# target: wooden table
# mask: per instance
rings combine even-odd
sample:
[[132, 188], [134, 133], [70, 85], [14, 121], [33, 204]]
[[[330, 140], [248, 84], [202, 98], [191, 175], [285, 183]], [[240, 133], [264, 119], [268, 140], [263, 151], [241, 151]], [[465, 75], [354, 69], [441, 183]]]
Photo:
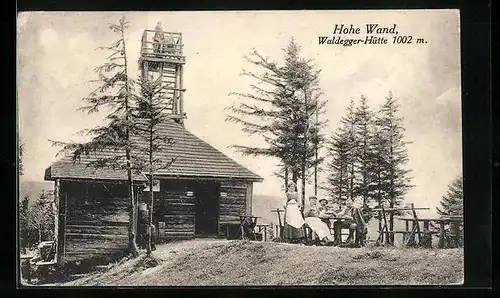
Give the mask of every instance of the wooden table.
[[[459, 246], [461, 235], [459, 230], [461, 222], [463, 224], [463, 218], [455, 217], [457, 218], [445, 217], [440, 218], [420, 218], [416, 219], [412, 218], [399, 218], [399, 220], [405, 221], [405, 231], [404, 235], [408, 235], [408, 239], [404, 236], [405, 246], [412, 246], [416, 245], [415, 238], [416, 230], [418, 230], [414, 227], [422, 221], [424, 230], [422, 233], [418, 228], [419, 245], [428, 248], [432, 247], [432, 234], [436, 234], [439, 233], [439, 239], [438, 248], [450, 247], [450, 243], [446, 240], [445, 223], [453, 223], [454, 228], [452, 232], [454, 237], [455, 245]], [[431, 222], [435, 222], [439, 224], [440, 230], [439, 232], [429, 230]], [[413, 223], [412, 231], [409, 230], [409, 222]], [[420, 233], [424, 234], [423, 238]]]
[[253, 226], [257, 226], [257, 220], [261, 217], [249, 215], [239, 215], [240, 221], [241, 239], [244, 240], [246, 239], [245, 235], [244, 226], [243, 224], [245, 219], [247, 218], [251, 218], [252, 222], [255, 225]]
[[[381, 218], [381, 221], [379, 221], [379, 236], [376, 241], [379, 246], [384, 240], [384, 234], [386, 235], [385, 240], [386, 244], [394, 245], [394, 234], [399, 233], [403, 233], [403, 235], [407, 235], [405, 231], [394, 231], [389, 229], [387, 222], [387, 214], [393, 214], [399, 211], [412, 211], [413, 219], [418, 221], [418, 217], [416, 211], [417, 210], [431, 210], [427, 207], [415, 207], [412, 202], [409, 207], [398, 207], [386, 208], [382, 205], [381, 208], [375, 208], [371, 211], [378, 211], [379, 218]], [[419, 225], [413, 226], [418, 232], [420, 237], [420, 230]], [[382, 227], [380, 224], [382, 221]]]

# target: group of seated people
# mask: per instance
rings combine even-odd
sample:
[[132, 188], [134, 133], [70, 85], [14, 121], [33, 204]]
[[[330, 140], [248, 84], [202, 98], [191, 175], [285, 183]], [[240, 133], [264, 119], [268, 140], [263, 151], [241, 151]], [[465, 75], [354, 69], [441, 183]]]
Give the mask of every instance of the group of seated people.
[[337, 208], [328, 205], [328, 200], [323, 198], [319, 200], [319, 206], [317, 198], [313, 196], [309, 198], [309, 206], [305, 208], [299, 204], [297, 191], [297, 187], [294, 183], [290, 183], [288, 187], [286, 203], [284, 204], [285, 210], [285, 221], [283, 234], [283, 238], [291, 243], [296, 242], [307, 241], [307, 236], [305, 233], [304, 225], [312, 231], [312, 240], [318, 240], [321, 244], [328, 245], [338, 245], [341, 241], [340, 234], [335, 237], [331, 234], [329, 218], [342, 218], [342, 220], [338, 220], [334, 222], [334, 230], [339, 231], [343, 228], [349, 229], [349, 234], [346, 243], [359, 245], [358, 241], [361, 237], [355, 237], [355, 232], [358, 231], [364, 232], [365, 228], [359, 209], [354, 207], [351, 199], [346, 200], [343, 206], [337, 206]]

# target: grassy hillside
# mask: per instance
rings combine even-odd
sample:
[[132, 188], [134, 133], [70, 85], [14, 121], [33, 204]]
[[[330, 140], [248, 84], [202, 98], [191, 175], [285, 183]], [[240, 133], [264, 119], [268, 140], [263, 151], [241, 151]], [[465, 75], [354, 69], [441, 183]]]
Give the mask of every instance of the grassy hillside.
[[60, 285], [65, 286], [202, 286], [229, 285], [393, 285], [404, 284], [419, 285], [456, 284], [462, 282], [463, 270], [463, 249], [448, 249], [444, 250], [430, 249], [365, 248], [357, 249], [330, 247], [303, 246], [282, 243], [214, 240], [205, 239], [186, 241], [161, 245], [153, 253], [153, 259], [149, 259], [144, 256], [131, 260], [124, 259], [100, 272]]

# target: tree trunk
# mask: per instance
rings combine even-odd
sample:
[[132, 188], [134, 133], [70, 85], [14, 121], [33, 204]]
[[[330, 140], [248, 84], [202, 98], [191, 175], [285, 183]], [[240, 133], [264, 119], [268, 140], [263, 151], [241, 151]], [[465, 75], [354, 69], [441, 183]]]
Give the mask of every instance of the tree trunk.
[[349, 199], [353, 200], [354, 188], [354, 161], [352, 161], [351, 164], [351, 170], [349, 192]]
[[384, 233], [382, 231], [382, 216], [383, 216], [381, 211], [378, 211], [378, 224], [380, 236], [381, 237], [380, 239], [380, 243], [383, 243], [384, 239]]
[[[132, 177], [131, 160], [131, 155], [129, 145], [128, 143], [125, 148], [126, 156], [127, 177], [127, 181], [129, 188], [130, 207], [129, 214], [129, 253], [135, 257], [139, 255], [139, 252], [137, 246], [137, 237], [138, 199], [134, 194], [134, 186]], [[125, 120], [127, 121], [126, 132], [126, 142], [130, 142], [129, 115], [129, 101], [130, 87], [128, 81], [128, 62], [126, 50], [126, 46], [124, 34], [124, 25], [122, 21], [120, 23], [121, 38], [124, 61], [124, 70], [125, 76], [127, 80], [125, 84], [126, 93], [125, 102]]]
[[132, 183], [132, 178], [131, 169], [127, 169], [128, 174], [129, 194], [130, 203], [129, 208], [129, 241], [128, 246], [130, 254], [135, 257], [139, 255], [138, 247], [136, 243], [137, 239], [136, 235], [137, 231], [137, 206], [136, 201], [134, 195], [134, 187]]
[[153, 216], [154, 194], [153, 187], [154, 181], [153, 170], [153, 127], [150, 123], [149, 132], [149, 150], [150, 184], [150, 208], [148, 224], [148, 229], [147, 227], [148, 234], [147, 255], [151, 255], [152, 249], [152, 232]]
[[298, 174], [296, 169], [293, 169], [292, 172], [292, 181], [296, 186], [298, 183]]
[[340, 161], [340, 177], [339, 182], [340, 180], [339, 187], [339, 192], [338, 196], [339, 196], [337, 201], [340, 203], [342, 200], [342, 186], [344, 177], [343, 176], [343, 163], [344, 162]]
[[[315, 157], [314, 176], [314, 196], [317, 196], [318, 186], [318, 141], [317, 137], [316, 140], [314, 144], [315, 148]], [[316, 134], [318, 135], [318, 109], [317, 105], [315, 109], [316, 117]]]
[[[153, 222], [153, 207], [154, 201], [153, 182], [153, 176], [154, 175], [150, 174], [150, 206], [148, 224], [147, 230], [148, 232], [147, 254], [147, 256], [151, 255], [152, 249], [152, 231], [151, 226]], [[152, 169], [150, 168], [151, 173], [152, 173]]]
[[[390, 212], [389, 221], [389, 230], [392, 231], [394, 230], [394, 212]], [[393, 245], [394, 245], [394, 233], [390, 233], [389, 236], [390, 240], [390, 244]], [[394, 208], [394, 203], [392, 199], [391, 198], [390, 208]]]
[[[316, 165], [315, 163], [314, 172], [314, 196], [317, 196], [318, 190], [318, 177], [317, 168], [317, 164]], [[317, 158], [318, 160], [317, 154], [316, 152], [316, 163], [317, 163]]]
[[[377, 198], [378, 204], [378, 208], [381, 208], [382, 204], [381, 187], [382, 182], [381, 180], [381, 176], [380, 169], [379, 167], [377, 175], [378, 179], [378, 193]], [[379, 231], [382, 232], [382, 214], [380, 210], [378, 213], [379, 216], [378, 221]], [[383, 243], [383, 233], [381, 233], [382, 239], [381, 238], [381, 243]]]
[[304, 208], [305, 204], [305, 193], [306, 171], [307, 153], [308, 136], [309, 124], [309, 118], [307, 106], [308, 96], [308, 90], [304, 90], [304, 96], [305, 94], [304, 100], [305, 120], [304, 135], [302, 161], [301, 169], [302, 181], [302, 187], [301, 191], [302, 195], [302, 205]]
[[302, 174], [302, 176], [301, 183], [302, 181], [301, 190], [301, 195], [302, 205], [304, 208], [305, 204], [305, 188], [306, 184], [305, 171], [305, 162], [303, 162], [301, 174]]
[[367, 185], [367, 166], [366, 162], [367, 156], [366, 150], [367, 144], [366, 138], [363, 142], [364, 149], [363, 150], [363, 207], [366, 207], [367, 193], [368, 190]]
[[288, 182], [289, 176], [288, 178], [289, 174], [288, 171], [288, 167], [285, 163], [284, 170], [284, 175], [285, 191], [286, 191], [288, 187]]
[[[390, 198], [390, 208], [394, 208], [396, 197], [395, 199], [394, 184], [394, 168], [393, 155], [392, 136], [390, 139], [391, 144], [390, 149], [390, 159], [391, 163], [390, 180], [390, 186], [389, 190]], [[390, 215], [389, 223], [390, 231], [393, 231], [394, 223], [394, 212], [391, 212]], [[394, 245], [394, 233], [389, 234], [391, 244]]]

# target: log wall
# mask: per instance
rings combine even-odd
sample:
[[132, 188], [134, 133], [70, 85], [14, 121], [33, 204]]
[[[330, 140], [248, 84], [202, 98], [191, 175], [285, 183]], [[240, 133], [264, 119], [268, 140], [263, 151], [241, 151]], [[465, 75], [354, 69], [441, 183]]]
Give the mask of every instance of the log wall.
[[220, 192], [227, 194], [224, 196], [220, 196], [219, 227], [219, 237], [226, 237], [226, 229], [227, 225], [234, 225], [239, 224], [239, 214], [245, 214], [247, 210], [247, 192], [248, 184], [244, 182], [240, 181], [221, 181]]
[[64, 262], [71, 262], [95, 259], [111, 260], [127, 251], [128, 245], [128, 207], [129, 203], [126, 185], [117, 185], [106, 183], [98, 183], [65, 181], [61, 182], [60, 195], [65, 197], [64, 206], [61, 211], [65, 210], [64, 221], [63, 249], [64, 253]]
[[[194, 182], [181, 180], [160, 180], [160, 192], [154, 192], [153, 223], [156, 227], [158, 232], [158, 240], [163, 241], [171, 239], [185, 239], [194, 238], [195, 232], [195, 200], [194, 196], [187, 196], [186, 192], [192, 190]], [[149, 192], [143, 192], [140, 197], [140, 202], [147, 204], [149, 208], [151, 201]], [[164, 222], [164, 227], [160, 227], [160, 222]]]
[[[127, 252], [128, 246], [128, 227], [129, 217], [128, 210], [129, 204], [127, 188], [125, 184], [116, 184], [96, 182], [68, 181], [62, 180], [59, 187], [58, 252], [62, 262], [72, 262], [93, 259], [112, 259]], [[153, 222], [158, 231], [159, 241], [173, 239], [189, 239], [195, 237], [195, 224], [196, 204], [195, 196], [188, 196], [186, 192], [195, 190], [199, 183], [195, 180], [179, 180], [160, 180], [160, 192], [155, 192]], [[218, 234], [221, 238], [226, 236], [226, 226], [230, 224], [239, 225], [239, 215], [252, 210], [247, 206], [252, 203], [252, 184], [241, 181], [228, 181], [220, 181], [220, 192], [227, 194], [219, 197], [218, 220]], [[139, 192], [139, 202], [150, 204], [150, 197], [149, 192]]]

